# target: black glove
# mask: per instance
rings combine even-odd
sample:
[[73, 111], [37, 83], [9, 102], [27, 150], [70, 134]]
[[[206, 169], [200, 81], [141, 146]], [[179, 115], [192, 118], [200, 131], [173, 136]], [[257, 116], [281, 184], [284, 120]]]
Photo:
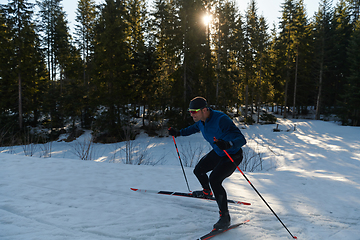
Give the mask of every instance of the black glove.
[[232, 147], [232, 144], [230, 142], [222, 140], [223, 139], [220, 139], [214, 142], [221, 150], [226, 150]]
[[175, 137], [180, 136], [180, 132], [175, 129], [171, 127], [168, 129], [169, 135], [170, 135]]

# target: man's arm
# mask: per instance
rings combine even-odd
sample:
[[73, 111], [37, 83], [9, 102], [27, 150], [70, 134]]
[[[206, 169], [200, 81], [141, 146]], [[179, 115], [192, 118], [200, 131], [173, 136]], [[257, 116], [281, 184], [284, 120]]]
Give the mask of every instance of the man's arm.
[[221, 118], [219, 122], [222, 132], [226, 134], [226, 136], [223, 140], [230, 142], [230, 146], [231, 144], [233, 148], [239, 148], [245, 145], [246, 144], [246, 140], [244, 136], [241, 132], [239, 128], [237, 127], [236, 126], [230, 118], [226, 116], [225, 116]]
[[188, 136], [192, 134], [200, 132], [200, 130], [198, 126], [198, 123], [196, 123], [186, 128], [180, 130], [180, 135], [183, 136]]

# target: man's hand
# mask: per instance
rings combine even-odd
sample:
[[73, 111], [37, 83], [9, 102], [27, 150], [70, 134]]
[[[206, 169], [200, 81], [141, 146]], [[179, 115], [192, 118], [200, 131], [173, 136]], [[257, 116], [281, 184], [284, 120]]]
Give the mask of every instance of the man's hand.
[[221, 139], [217, 140], [217, 139], [215, 140], [214, 138], [214, 143], [222, 150], [226, 150], [231, 148], [232, 146], [231, 142], [225, 141]]
[[169, 135], [170, 135], [175, 137], [180, 136], [180, 132], [175, 129], [171, 127], [168, 129]]

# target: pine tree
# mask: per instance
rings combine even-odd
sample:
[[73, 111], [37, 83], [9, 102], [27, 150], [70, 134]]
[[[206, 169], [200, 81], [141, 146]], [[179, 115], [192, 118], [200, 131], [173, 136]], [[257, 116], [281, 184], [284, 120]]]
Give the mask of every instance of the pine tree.
[[215, 36], [215, 41], [216, 73], [216, 105], [225, 110], [226, 106], [233, 105], [237, 102], [237, 91], [234, 91], [239, 72], [238, 70], [236, 54], [237, 48], [237, 40], [238, 20], [239, 16], [235, 7], [234, 2], [224, 1], [219, 1], [217, 8], [217, 15], [216, 20], [217, 30]]
[[292, 116], [295, 117], [297, 113], [301, 113], [300, 106], [306, 106], [314, 104], [308, 100], [314, 95], [309, 89], [313, 89], [313, 85], [310, 80], [311, 78], [311, 62], [313, 50], [311, 47], [312, 38], [311, 40], [311, 28], [306, 16], [306, 12], [303, 0], [299, 0], [299, 1], [295, 3], [295, 9], [293, 21], [294, 26], [292, 35], [293, 41], [294, 54], [292, 58], [293, 60], [293, 79], [295, 80], [290, 82], [290, 86], [294, 86], [288, 90], [294, 89], [289, 95], [293, 94], [293, 98], [288, 100], [291, 102], [292, 99], [293, 109]]
[[333, 53], [332, 49], [333, 45], [333, 32], [331, 26], [332, 13], [331, 4], [332, 0], [322, 0], [320, 4], [319, 11], [316, 13], [314, 27], [314, 45], [316, 49], [315, 60], [316, 58], [315, 65], [317, 67], [316, 71], [318, 72], [318, 86], [316, 106], [316, 119], [319, 120], [320, 118], [320, 114], [322, 111], [323, 105], [324, 97], [328, 93], [327, 89], [323, 88], [327, 86], [327, 76], [330, 72], [329, 65], [330, 67], [331, 56]]
[[294, 60], [295, 52], [294, 41], [294, 37], [293, 37], [295, 30], [294, 20], [296, 11], [295, 6], [296, 5], [294, 0], [286, 0], [284, 4], [282, 4], [282, 17], [280, 23], [280, 31], [276, 47], [278, 55], [278, 62], [280, 69], [281, 84], [284, 88], [284, 99], [282, 103], [285, 108], [283, 113], [285, 118], [287, 115], [289, 85], [292, 78], [292, 72], [294, 68], [293, 64]]
[[267, 58], [268, 63], [267, 67], [268, 77], [269, 78], [267, 82], [268, 90], [265, 98], [267, 99], [267, 103], [271, 104], [272, 108], [271, 112], [275, 112], [275, 104], [280, 103], [282, 98], [280, 93], [279, 90], [283, 88], [278, 86], [280, 77], [277, 71], [279, 69], [276, 64], [277, 62], [277, 53], [276, 46], [277, 34], [277, 30], [275, 24], [273, 24], [273, 27], [270, 32], [271, 32], [269, 41], [268, 54], [268, 60]]
[[[152, 69], [156, 67], [156, 71], [154, 85], [156, 95], [152, 96], [157, 98], [162, 108], [162, 114], [166, 113], [169, 118], [173, 126], [179, 126], [181, 115], [178, 111], [172, 111], [168, 108], [165, 113], [166, 107], [183, 107], [184, 92], [183, 89], [184, 84], [182, 75], [181, 49], [183, 49], [182, 39], [183, 39], [180, 26], [180, 20], [176, 6], [176, 2], [173, 0], [155, 0], [153, 6], [153, 10], [150, 14], [152, 17], [149, 23], [150, 34], [148, 40], [149, 44], [148, 48], [154, 48], [153, 57], [155, 61]], [[146, 91], [146, 86], [144, 86], [144, 91]]]
[[199, 36], [199, 39], [202, 43], [201, 58], [203, 62], [202, 84], [202, 88], [204, 91], [203, 95], [208, 99], [215, 103], [216, 107], [220, 106], [219, 105], [219, 89], [221, 74], [220, 66], [221, 64], [221, 55], [224, 55], [220, 52], [222, 41], [224, 39], [220, 39], [222, 35], [221, 23], [226, 21], [221, 15], [221, 8], [223, 4], [223, 1], [202, 1], [203, 8], [202, 15], [197, 17], [202, 19], [202, 26], [200, 22], [200, 28], [205, 27], [198, 32]]
[[[150, 39], [150, 46], [154, 46], [156, 50], [157, 62], [158, 66], [157, 81], [163, 94], [162, 98], [168, 102], [172, 100], [172, 96], [178, 95], [178, 88], [174, 87], [173, 84], [176, 78], [174, 75], [179, 69], [181, 64], [179, 51], [182, 47], [181, 34], [179, 30], [179, 19], [176, 14], [177, 14], [173, 0], [158, 0], [154, 2], [154, 10], [151, 14], [153, 20], [151, 23], [151, 29], [153, 33]], [[173, 102], [174, 105], [179, 102]], [[172, 89], [176, 90], [172, 93]]]
[[359, 69], [360, 63], [360, 19], [355, 24], [354, 33], [353, 31], [348, 49], [348, 59], [347, 63], [349, 64], [350, 74], [347, 79], [347, 83], [345, 87], [345, 92], [343, 96], [343, 106], [347, 114], [343, 117], [343, 123], [347, 124], [349, 118], [352, 126], [360, 126], [360, 104], [359, 106], [360, 100], [360, 67]]
[[90, 70], [93, 63], [94, 44], [94, 32], [96, 21], [97, 14], [96, 9], [95, 0], [79, 0], [77, 9], [76, 14], [75, 37], [78, 48], [81, 52], [82, 64], [82, 88], [84, 95], [82, 96], [83, 102], [83, 108], [81, 111], [81, 122], [83, 127], [88, 128], [91, 126], [91, 109], [96, 107], [91, 107], [89, 102], [90, 82], [91, 77], [90, 74]]
[[39, 31], [42, 37], [42, 43], [46, 53], [47, 59], [47, 65], [49, 73], [49, 80], [55, 81], [56, 72], [56, 68], [55, 49], [54, 43], [55, 44], [54, 36], [55, 34], [55, 23], [57, 15], [59, 5], [55, 5], [58, 3], [58, 0], [44, 0], [40, 1], [36, 1], [39, 8], [39, 14], [38, 12], [39, 22]]
[[360, 16], [360, 0], [346, 0], [348, 6], [350, 11], [351, 17], [351, 22], [355, 24], [359, 18]]
[[184, 113], [190, 99], [197, 95], [202, 95], [206, 97], [210, 103], [215, 101], [213, 99], [213, 94], [209, 93], [209, 87], [211, 90], [211, 78], [205, 71], [203, 58], [206, 50], [203, 46], [206, 40], [205, 29], [201, 16], [204, 16], [206, 12], [205, 4], [201, 1], [186, 0], [182, 1], [178, 0], [175, 5], [179, 10], [178, 14], [179, 16], [180, 29], [182, 38], [182, 68], [183, 94], [184, 103], [183, 107]]
[[9, 81], [17, 80], [18, 90], [18, 104], [19, 128], [22, 129], [25, 115], [29, 119], [31, 113], [35, 114], [33, 120], [35, 123], [39, 117], [39, 95], [35, 96], [35, 94], [42, 85], [41, 82], [45, 72], [43, 66], [42, 57], [39, 43], [39, 39], [35, 32], [35, 26], [32, 22], [33, 10], [32, 12], [33, 5], [24, 0], [20, 1], [11, 1], [7, 6], [8, 22], [10, 36], [13, 38], [12, 45], [13, 52], [11, 58], [12, 71], [15, 76], [9, 76]]
[[[294, 1], [292, 0], [286, 0], [282, 6], [282, 17], [279, 25], [280, 29], [278, 36], [274, 41], [273, 50], [276, 54], [274, 70], [274, 85], [276, 92], [275, 96], [279, 104], [285, 104], [284, 118], [288, 112], [288, 107], [292, 105], [292, 116], [295, 117], [297, 113], [306, 113], [308, 105], [314, 105], [314, 86], [312, 73], [313, 55], [314, 50], [313, 45], [312, 25], [308, 22], [304, 5], [303, 0]], [[281, 95], [283, 100], [278, 101]]]
[[[132, 67], [131, 74], [131, 82], [133, 82], [133, 86], [132, 101], [138, 101], [144, 104], [144, 108], [147, 102], [150, 111], [153, 100], [152, 96], [154, 92], [153, 85], [154, 79], [150, 78], [148, 73], [153, 72], [152, 67], [147, 65], [148, 58], [151, 51], [147, 52], [147, 49], [145, 45], [145, 36], [149, 31], [147, 33], [146, 22], [147, 14], [146, 9], [146, 5], [145, 1], [141, 0], [132, 0], [127, 2], [128, 8], [128, 12], [129, 32], [131, 33], [129, 36], [130, 55], [130, 59]], [[142, 98], [140, 101], [137, 99]]]
[[130, 35], [128, 17], [124, 1], [107, 0], [100, 8], [100, 15], [95, 28], [94, 43], [94, 66], [93, 70], [94, 84], [94, 90], [92, 93], [92, 98], [97, 101], [97, 106], [104, 106], [106, 110], [103, 112], [104, 118], [104, 123], [100, 126], [107, 129], [112, 134], [118, 134], [121, 132], [122, 120], [120, 115], [126, 111], [126, 105], [131, 97], [132, 90], [130, 89], [132, 85], [130, 81], [131, 66], [130, 43], [129, 44]]
[[233, 30], [233, 34], [230, 40], [233, 44], [231, 47], [231, 61], [234, 61], [231, 67], [235, 69], [234, 71], [234, 86], [235, 94], [237, 95], [236, 100], [237, 105], [240, 106], [244, 103], [242, 100], [244, 97], [244, 91], [243, 82], [245, 78], [244, 69], [244, 58], [245, 46], [244, 42], [245, 36], [245, 25], [243, 21], [243, 16], [239, 13], [234, 21], [235, 23], [235, 27]]
[[333, 33], [333, 51], [331, 55], [331, 58], [327, 86], [329, 99], [327, 103], [329, 106], [337, 108], [338, 103], [340, 100], [340, 95], [344, 90], [344, 86], [346, 83], [349, 76], [349, 69], [347, 61], [348, 57], [347, 54], [347, 50], [352, 32], [353, 25], [351, 23], [351, 13], [349, 8], [346, 4], [344, 0], [341, 0], [336, 6], [331, 22], [331, 26]]
[[260, 89], [262, 74], [262, 63], [265, 50], [267, 43], [267, 26], [265, 20], [261, 17], [258, 16], [256, 2], [255, 0], [251, 0], [245, 16], [246, 20], [245, 30], [244, 47], [244, 84], [245, 94], [244, 92], [245, 100], [245, 118], [248, 118], [248, 106], [250, 105], [251, 109], [251, 113], [253, 113], [253, 103], [257, 103], [257, 95]]
[[256, 95], [257, 122], [259, 123], [260, 119], [260, 109], [263, 102], [266, 102], [267, 96], [271, 91], [270, 81], [271, 73], [269, 53], [270, 41], [269, 43], [270, 37], [268, 33], [268, 26], [263, 16], [261, 16], [259, 20], [259, 40], [257, 63], [257, 81], [256, 86], [257, 90]]
[[76, 41], [81, 52], [82, 59], [83, 63], [83, 75], [84, 87], [89, 83], [88, 69], [89, 65], [90, 57], [93, 52], [93, 39], [96, 16], [96, 8], [94, 0], [79, 0], [78, 3], [76, 19], [75, 19], [77, 23], [75, 29]]
[[16, 76], [14, 76], [12, 71], [13, 67], [9, 59], [11, 59], [13, 55], [13, 46], [11, 42], [10, 26], [6, 20], [8, 18], [5, 10], [5, 6], [0, 5], [0, 122], [5, 125], [7, 121], [8, 116], [7, 112], [10, 110], [12, 112], [16, 112], [16, 105], [12, 104], [17, 101], [14, 98], [14, 94], [16, 97], [16, 85], [17, 85], [15, 80]]
[[37, 2], [40, 10], [39, 11], [40, 24], [39, 29], [42, 37], [42, 45], [45, 50], [49, 75], [49, 79], [52, 85], [48, 92], [49, 95], [46, 108], [50, 113], [52, 126], [62, 127], [65, 119], [64, 104], [63, 100], [66, 93], [64, 90], [64, 81], [73, 78], [67, 68], [68, 68], [72, 65], [71, 60], [71, 56], [73, 49], [71, 42], [71, 37], [69, 33], [68, 23], [66, 19], [66, 15], [61, 4], [62, 0], [43, 0]]

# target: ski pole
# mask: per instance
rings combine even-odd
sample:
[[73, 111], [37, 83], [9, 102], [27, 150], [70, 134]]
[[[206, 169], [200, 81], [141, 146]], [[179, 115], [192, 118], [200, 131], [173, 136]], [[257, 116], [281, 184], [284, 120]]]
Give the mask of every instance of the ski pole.
[[188, 182], [184, 169], [181, 159], [177, 146], [175, 139], [174, 135], [173, 137], [172, 135], [173, 139], [177, 153], [182, 169], [185, 179], [189, 192], [191, 192], [191, 190], [190, 190]]
[[[271, 211], [276, 217], [283, 226], [291, 236], [293, 239], [297, 239], [297, 237], [293, 235], [285, 225], [274, 211], [262, 196], [250, 181], [242, 171], [239, 166], [236, 166], [236, 167], [244, 177], [246, 180], [251, 186], [259, 196], [264, 202]], [[234, 160], [231, 157], [227, 152], [226, 150], [223, 150], [230, 160], [235, 164]], [[214, 141], [218, 141], [217, 140], [214, 136]]]

